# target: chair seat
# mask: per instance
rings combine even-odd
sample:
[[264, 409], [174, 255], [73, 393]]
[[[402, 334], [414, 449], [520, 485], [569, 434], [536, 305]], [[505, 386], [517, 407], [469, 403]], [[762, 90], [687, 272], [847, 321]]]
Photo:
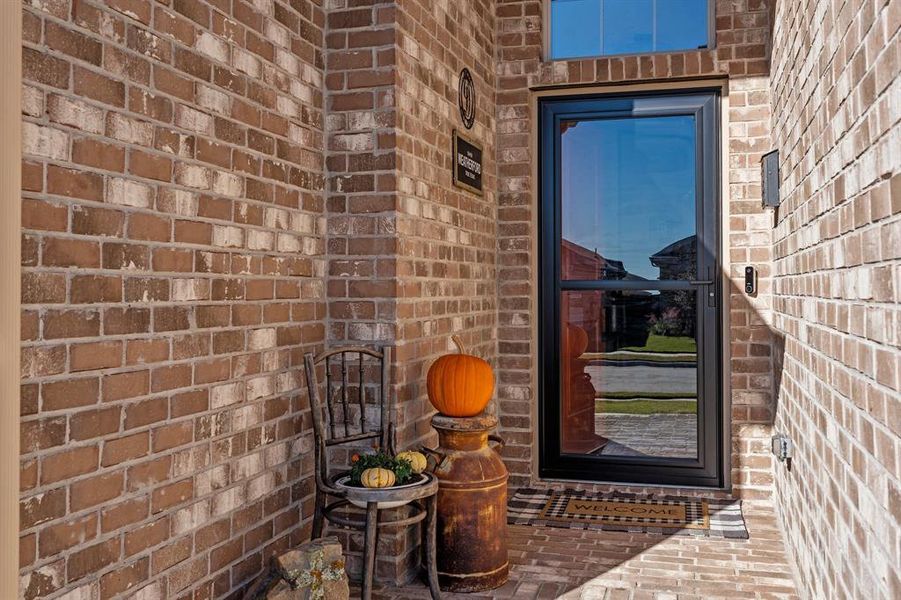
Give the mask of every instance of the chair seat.
[[[327, 505], [323, 509], [323, 517], [334, 525], [363, 531], [366, 525], [366, 510], [353, 506], [346, 498]], [[426, 508], [417, 501], [413, 501], [396, 509], [388, 511], [388, 517], [380, 517], [376, 525], [377, 529], [403, 527], [418, 523], [424, 520], [427, 515]], [[383, 515], [387, 513], [379, 511]]]
[[[425, 517], [425, 511], [418, 501], [438, 494], [438, 479], [433, 475], [426, 472], [421, 475], [427, 480], [423, 483], [413, 487], [391, 488], [362, 488], [350, 487], [336, 488], [341, 493], [329, 494], [343, 499], [323, 507], [323, 516], [331, 522], [345, 527], [360, 528], [366, 522], [350, 516], [353, 512], [344, 517], [334, 511], [353, 508], [365, 510], [368, 504], [374, 502], [380, 511], [395, 508], [410, 508], [407, 516], [380, 522], [379, 527], [401, 526], [417, 523]], [[329, 484], [333, 485], [347, 473], [330, 478]]]
[[427, 473], [421, 475], [426, 478], [425, 482], [418, 485], [398, 487], [376, 488], [368, 488], [346, 487], [342, 489], [343, 496], [353, 503], [359, 506], [364, 506], [371, 502], [383, 503], [408, 502], [428, 497], [436, 494], [438, 490], [438, 481], [434, 475]]

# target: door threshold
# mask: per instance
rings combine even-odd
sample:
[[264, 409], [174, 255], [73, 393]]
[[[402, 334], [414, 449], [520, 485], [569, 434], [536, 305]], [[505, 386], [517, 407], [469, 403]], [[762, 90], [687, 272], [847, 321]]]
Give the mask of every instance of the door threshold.
[[541, 478], [536, 480], [532, 480], [530, 485], [535, 486], [545, 486], [549, 487], [555, 484], [574, 484], [587, 487], [595, 487], [600, 486], [636, 488], [647, 490], [659, 489], [674, 490], [684, 490], [690, 492], [717, 492], [731, 495], [733, 490], [731, 486], [714, 486], [682, 485], [659, 483], [652, 484], [615, 481], [606, 481], [584, 480], [557, 478]]

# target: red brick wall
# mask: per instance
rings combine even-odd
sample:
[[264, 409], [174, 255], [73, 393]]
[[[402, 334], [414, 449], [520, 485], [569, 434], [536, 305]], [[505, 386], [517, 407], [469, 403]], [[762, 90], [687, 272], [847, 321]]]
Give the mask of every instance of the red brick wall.
[[298, 367], [303, 350], [321, 348], [325, 336], [322, 55], [324, 12], [316, 1], [34, 0], [24, 9], [23, 222], [21, 596], [31, 598], [73, 593], [78, 598], [107, 598], [120, 594], [149, 598], [222, 596], [254, 577], [269, 553], [307, 536], [301, 517], [309, 514], [309, 416]]
[[799, 567], [801, 588], [813, 598], [896, 598], [901, 596], [899, 529], [901, 405], [901, 346], [898, 305], [901, 296], [901, 133], [898, 104], [901, 93], [901, 63], [898, 56], [901, 3], [883, 0], [840, 3], [778, 3], [776, 9], [771, 90], [773, 105], [773, 139], [781, 154], [782, 203], [774, 233], [774, 303], [776, 328], [786, 333], [776, 427], [793, 439], [796, 453], [790, 469], [776, 465], [776, 494], [789, 549]]
[[[399, 447], [433, 446], [437, 439], [429, 423], [434, 410], [427, 398], [425, 379], [429, 366], [439, 356], [455, 350], [449, 337], [456, 332], [465, 341], [468, 351], [495, 363], [496, 283], [496, 186], [494, 154], [494, 40], [494, 0], [466, 0], [448, 3], [429, 0], [400, 0], [397, 4], [398, 39], [397, 44], [397, 192], [397, 367], [395, 374], [399, 404]], [[452, 130], [460, 130], [483, 149], [483, 192], [481, 196], [452, 185]], [[472, 130], [464, 129], [458, 107], [458, 77], [464, 66], [471, 70], [476, 90], [476, 122]], [[415, 538], [403, 548], [408, 563], [415, 565], [419, 557]]]
[[[493, 8], [486, 2], [472, 2], [472, 6], [449, 5], [437, 8], [428, 3], [381, 3], [363, 7], [338, 5], [328, 15], [327, 56], [328, 115], [329, 331], [331, 340], [396, 344], [395, 382], [402, 401], [425, 398], [421, 384], [431, 359], [450, 348], [449, 334], [460, 331], [473, 351], [491, 359], [494, 355], [495, 171], [494, 167]], [[483, 147], [485, 158], [485, 194], [481, 197], [451, 185], [451, 130], [463, 129], [457, 108], [457, 77], [463, 66], [473, 70], [479, 98], [477, 122], [469, 136]], [[411, 442], [428, 434], [427, 402], [402, 410], [401, 434]]]
[[[498, 3], [497, 155], [498, 159], [498, 250], [501, 258], [498, 269], [498, 307], [499, 399], [502, 433], [508, 442], [505, 452], [513, 486], [535, 483], [537, 379], [536, 329], [536, 188], [533, 175], [535, 126], [531, 114], [536, 89], [720, 78], [728, 80], [728, 171], [723, 174], [728, 183], [728, 195], [721, 203], [728, 219], [724, 234], [731, 263], [729, 300], [731, 357], [727, 374], [731, 381], [733, 453], [731, 479], [735, 493], [747, 497], [769, 497], [771, 485], [768, 433], [773, 419], [773, 336], [769, 323], [771, 218], [760, 209], [759, 158], [768, 148], [769, 107], [767, 90], [769, 27], [767, 4], [762, 0], [716, 1], [716, 49], [689, 52], [551, 62], [543, 60], [544, 3], [540, 0], [512, 0]], [[759, 295], [749, 299], [741, 290], [742, 268], [750, 263], [760, 267]]]

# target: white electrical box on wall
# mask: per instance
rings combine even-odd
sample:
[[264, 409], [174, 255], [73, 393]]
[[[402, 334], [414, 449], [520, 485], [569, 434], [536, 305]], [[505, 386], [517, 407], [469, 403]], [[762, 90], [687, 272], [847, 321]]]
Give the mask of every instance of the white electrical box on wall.
[[773, 454], [781, 461], [791, 460], [792, 456], [792, 443], [790, 438], [783, 434], [778, 434], [771, 437], [771, 449]]

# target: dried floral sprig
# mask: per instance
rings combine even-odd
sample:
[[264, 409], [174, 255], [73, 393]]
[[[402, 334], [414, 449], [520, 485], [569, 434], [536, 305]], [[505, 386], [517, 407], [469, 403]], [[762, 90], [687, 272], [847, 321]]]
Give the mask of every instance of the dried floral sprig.
[[344, 576], [344, 561], [340, 559], [326, 565], [323, 550], [319, 550], [311, 555], [309, 568], [305, 570], [293, 570], [288, 572], [292, 589], [300, 587], [308, 587], [311, 592], [311, 600], [323, 600], [325, 596], [324, 582], [329, 581], [340, 581]]

